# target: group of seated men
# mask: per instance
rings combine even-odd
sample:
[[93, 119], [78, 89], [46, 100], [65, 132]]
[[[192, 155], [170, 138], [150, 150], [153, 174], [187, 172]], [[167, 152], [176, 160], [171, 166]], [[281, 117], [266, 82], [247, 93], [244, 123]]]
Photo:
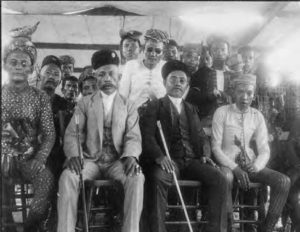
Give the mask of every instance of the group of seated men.
[[[259, 229], [263, 232], [272, 232], [280, 216], [288, 198], [291, 183], [296, 186], [299, 176], [299, 133], [291, 133], [292, 164], [293, 168], [292, 182], [287, 175], [267, 167], [270, 156], [268, 131], [263, 114], [258, 110], [251, 107], [256, 88], [256, 76], [252, 74], [246, 62], [242, 69], [234, 72], [225, 66], [229, 45], [225, 40], [219, 39], [212, 41], [209, 48], [212, 58], [205, 58], [205, 66], [195, 70], [194, 63], [200, 64], [193, 57], [194, 50], [185, 53], [182, 61], [178, 61], [178, 56], [172, 50], [176, 44], [170, 43], [167, 32], [151, 28], [145, 34], [144, 59], [129, 59], [142, 48], [138, 38], [140, 34], [135, 32], [121, 33], [121, 44], [125, 44], [129, 50], [123, 49], [120, 56], [129, 54], [120, 74], [120, 59], [115, 51], [107, 49], [96, 51], [91, 58], [91, 66], [85, 69], [80, 79], [79, 85], [83, 95], [75, 104], [78, 88], [78, 79], [70, 74], [73, 67], [61, 63], [65, 60], [52, 55], [45, 58], [41, 67], [39, 89], [28, 85], [28, 80], [36, 61], [37, 51], [30, 37], [34, 30], [28, 31], [21, 30], [13, 35], [11, 43], [5, 47], [3, 59], [5, 69], [9, 75], [9, 83], [2, 87], [2, 153], [16, 157], [17, 171], [21, 177], [33, 184], [34, 193], [24, 231], [49, 231], [49, 208], [57, 208], [58, 217], [57, 232], [74, 232], [77, 219], [77, 209], [79, 193], [79, 173], [86, 180], [105, 178], [118, 181], [123, 185], [125, 193], [122, 232], [138, 232], [143, 207], [148, 213], [149, 229], [154, 232], [166, 231], [164, 222], [167, 203], [167, 192], [173, 181], [172, 172], [182, 179], [200, 180], [204, 185], [204, 190], [208, 197], [208, 221], [206, 232], [225, 232], [231, 230], [232, 214], [233, 209], [231, 195], [234, 179], [242, 189], [248, 190], [250, 182], [256, 182], [271, 186], [270, 204], [266, 218], [261, 224]], [[167, 147], [172, 159], [167, 158], [162, 138], [156, 126], [160, 120]], [[294, 214], [295, 227], [299, 232], [299, 203], [295, 197]], [[79, 155], [77, 132], [83, 155], [83, 166]], [[61, 91], [64, 98], [55, 93], [62, 79]], [[294, 196], [299, 196], [299, 185], [293, 189]], [[166, 62], [162, 60], [163, 54], [168, 58]], [[144, 184], [147, 191], [144, 195]]]

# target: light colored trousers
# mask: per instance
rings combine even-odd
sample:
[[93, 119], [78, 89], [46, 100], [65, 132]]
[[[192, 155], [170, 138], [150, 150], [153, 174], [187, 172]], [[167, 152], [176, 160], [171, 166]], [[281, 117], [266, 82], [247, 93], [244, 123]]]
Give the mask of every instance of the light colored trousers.
[[[110, 166], [106, 168], [101, 168], [97, 163], [89, 161], [85, 161], [83, 171], [82, 169], [83, 180], [93, 180], [102, 177], [119, 181], [123, 184], [125, 194], [124, 207], [124, 215], [122, 232], [139, 232], [139, 223], [143, 205], [144, 176], [141, 172], [139, 175], [125, 176], [123, 164], [119, 161], [116, 161]], [[74, 232], [77, 219], [77, 207], [79, 195], [79, 176], [67, 169], [65, 169], [62, 174], [59, 181], [58, 207], [58, 227], [57, 232]]]

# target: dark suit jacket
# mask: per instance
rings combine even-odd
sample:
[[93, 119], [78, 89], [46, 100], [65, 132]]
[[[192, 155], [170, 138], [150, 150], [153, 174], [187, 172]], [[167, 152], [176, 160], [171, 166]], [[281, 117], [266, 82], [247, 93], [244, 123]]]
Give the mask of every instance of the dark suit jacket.
[[[199, 114], [201, 119], [209, 115], [213, 115], [214, 111], [220, 106], [217, 102], [217, 98], [213, 95], [214, 85], [214, 79], [216, 79], [216, 70], [206, 67], [201, 67], [192, 77], [189, 92], [186, 98], [186, 101], [198, 107]], [[222, 101], [224, 101], [224, 104], [228, 104], [227, 98], [230, 93], [231, 84], [230, 82], [231, 76], [229, 72], [224, 72], [224, 93], [222, 93]]]
[[[143, 116], [140, 120], [140, 122], [142, 137], [143, 152], [141, 158], [142, 162], [154, 162], [156, 158], [160, 157], [165, 155], [165, 151], [163, 145], [159, 132], [157, 125], [158, 119], [161, 123], [168, 149], [170, 150], [172, 131], [172, 126], [173, 126], [171, 114], [171, 105], [172, 103], [167, 95], [165, 97], [152, 101], [148, 105]], [[188, 103], [183, 101], [188, 120], [190, 124], [190, 136], [192, 148], [197, 158], [204, 156], [210, 156], [210, 147], [208, 139], [204, 132], [202, 127], [195, 107]]]

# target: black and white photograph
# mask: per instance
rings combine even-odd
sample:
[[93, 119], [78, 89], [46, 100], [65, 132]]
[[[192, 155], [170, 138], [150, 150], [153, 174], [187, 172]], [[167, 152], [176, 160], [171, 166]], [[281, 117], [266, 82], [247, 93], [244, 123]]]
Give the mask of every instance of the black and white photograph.
[[0, 232], [300, 232], [300, 1], [1, 1], [1, 191]]

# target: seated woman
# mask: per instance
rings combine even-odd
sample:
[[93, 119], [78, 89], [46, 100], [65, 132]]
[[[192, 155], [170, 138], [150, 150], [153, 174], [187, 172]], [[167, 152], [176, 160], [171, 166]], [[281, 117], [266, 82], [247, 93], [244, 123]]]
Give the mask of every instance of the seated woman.
[[[28, 85], [28, 76], [33, 72], [33, 68], [37, 57], [37, 51], [30, 38], [31, 34], [36, 30], [37, 24], [32, 28], [26, 27], [13, 30], [13, 39], [5, 48], [3, 57], [4, 61], [4, 68], [7, 72], [9, 77], [9, 84], [2, 86], [2, 100], [1, 111], [2, 126], [1, 154], [8, 159], [9, 155], [14, 157], [14, 163], [17, 167], [9, 173], [16, 175], [16, 172], [23, 179], [33, 184], [34, 195], [30, 205], [29, 212], [24, 228], [24, 232], [47, 231], [45, 223], [52, 194], [54, 183], [53, 176], [48, 167], [45, 166], [47, 158], [53, 146], [55, 139], [55, 133], [52, 114], [49, 97], [44, 92]], [[2, 169], [2, 175], [5, 174]], [[11, 179], [9, 175], [6, 178]]]

